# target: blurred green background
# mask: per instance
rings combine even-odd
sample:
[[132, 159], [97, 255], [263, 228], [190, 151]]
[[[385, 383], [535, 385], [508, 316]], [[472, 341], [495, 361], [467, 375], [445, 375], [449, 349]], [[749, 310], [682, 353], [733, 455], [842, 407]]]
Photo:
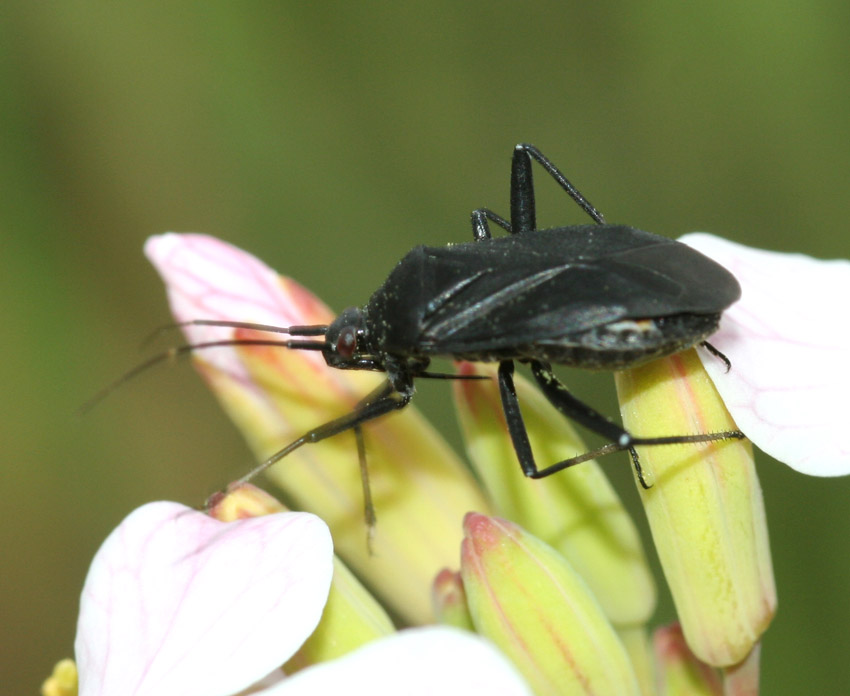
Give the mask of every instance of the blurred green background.
[[[134, 507], [156, 498], [196, 503], [250, 466], [251, 456], [189, 367], [159, 370], [133, 383], [83, 419], [74, 412], [92, 393], [140, 359], [139, 340], [169, 319], [160, 283], [140, 253], [145, 237], [167, 229], [210, 232], [249, 250], [319, 292], [336, 309], [364, 301], [400, 256], [416, 243], [442, 244], [471, 238], [467, 213], [483, 204], [506, 214], [510, 150], [519, 140], [538, 144], [610, 219], [671, 236], [694, 230], [712, 231], [752, 245], [829, 257], [850, 256], [848, 182], [850, 103], [850, 5], [844, 2], [586, 3], [314, 3], [35, 3], [6, 1], [0, 11], [0, 316], [2, 320], [2, 489], [8, 503], [3, 510], [0, 585], [0, 693], [33, 693], [56, 659], [71, 655], [78, 596], [90, 558], [110, 529]], [[763, 689], [770, 694], [843, 693], [850, 681], [846, 647], [850, 622], [849, 481], [806, 478], [760, 454], [780, 601], [779, 613], [763, 644]], [[562, 193], [539, 176], [541, 225], [587, 222]], [[418, 402], [457, 443], [447, 385], [423, 385]], [[605, 375], [570, 380], [592, 403], [614, 413], [612, 379]], [[630, 506], [638, 502], [624, 458], [607, 464]], [[846, 322], [847, 298], [824, 298]], [[657, 620], [670, 620], [673, 610], [665, 599]]]

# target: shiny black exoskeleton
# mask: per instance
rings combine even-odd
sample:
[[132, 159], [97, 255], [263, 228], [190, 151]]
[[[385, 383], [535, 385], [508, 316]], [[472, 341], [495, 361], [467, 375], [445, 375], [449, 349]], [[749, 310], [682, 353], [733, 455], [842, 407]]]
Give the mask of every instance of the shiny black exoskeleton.
[[[326, 336], [322, 351], [330, 367], [342, 368], [386, 371], [387, 383], [362, 402], [355, 412], [313, 431], [278, 454], [275, 461], [299, 445], [341, 432], [406, 405], [412, 397], [416, 377], [436, 377], [427, 370], [431, 356], [478, 361], [498, 361], [500, 389], [508, 427], [524, 473], [537, 479], [598, 455], [625, 449], [631, 452], [641, 483], [646, 487], [634, 446], [698, 442], [744, 436], [738, 431], [695, 435], [637, 438], [574, 397], [551, 371], [551, 362], [589, 369], [623, 369], [700, 344], [717, 329], [721, 313], [740, 297], [740, 287], [734, 276], [714, 261], [680, 242], [622, 225], [610, 225], [535, 146], [520, 144], [514, 149], [511, 185], [511, 222], [484, 208], [472, 213], [473, 241], [444, 247], [416, 247], [401, 260], [363, 308], [349, 308], [327, 327], [298, 327]], [[514, 359], [528, 363], [543, 392], [562, 413], [612, 442], [596, 451], [538, 469], [529, 446], [513, 384]], [[537, 230], [531, 160], [538, 162], [597, 224]], [[488, 222], [496, 223], [510, 234], [496, 238], [491, 236]]]

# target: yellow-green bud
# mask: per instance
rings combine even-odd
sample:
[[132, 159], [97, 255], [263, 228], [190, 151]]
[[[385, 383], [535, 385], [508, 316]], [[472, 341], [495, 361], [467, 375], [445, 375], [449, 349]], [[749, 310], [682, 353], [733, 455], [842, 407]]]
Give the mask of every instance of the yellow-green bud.
[[[339, 559], [335, 557], [333, 575], [328, 597], [319, 625], [296, 653], [285, 665], [285, 671], [289, 674], [308, 666], [339, 657], [373, 640], [393, 633], [395, 629], [390, 618], [378, 602]], [[285, 507], [268, 493], [250, 484], [244, 484], [213, 501], [209, 511], [211, 515], [222, 521], [229, 521], [284, 511]]]
[[54, 667], [52, 674], [43, 683], [41, 689], [42, 696], [77, 696], [78, 692], [78, 674], [75, 662], [70, 659], [64, 659], [57, 663]]
[[468, 607], [462, 580], [459, 572], [454, 572], [448, 569], [444, 569], [435, 577], [432, 589], [432, 601], [436, 620], [440, 623], [472, 631], [474, 629]]
[[623, 645], [599, 604], [579, 575], [557, 551], [508, 521], [471, 512], [464, 521], [465, 537], [462, 546], [461, 572], [474, 625], [477, 631], [497, 644], [514, 663], [537, 694], [616, 694], [620, 696], [640, 694], [636, 676]]
[[395, 629], [389, 616], [377, 601], [342, 562], [335, 556], [333, 575], [328, 599], [319, 624], [316, 629], [283, 668], [287, 674], [311, 665], [331, 660], [346, 654], [371, 641], [394, 633]]
[[[754, 466], [751, 447], [748, 441], [730, 440], [711, 443], [637, 447], [644, 469], [651, 473], [654, 484], [648, 491], [638, 486], [662, 564], [688, 644], [699, 659], [713, 666], [728, 666], [744, 660], [773, 618], [776, 606], [776, 595], [762, 494]], [[616, 375], [624, 423], [633, 435], [647, 437], [731, 431], [737, 429], [693, 349]]]

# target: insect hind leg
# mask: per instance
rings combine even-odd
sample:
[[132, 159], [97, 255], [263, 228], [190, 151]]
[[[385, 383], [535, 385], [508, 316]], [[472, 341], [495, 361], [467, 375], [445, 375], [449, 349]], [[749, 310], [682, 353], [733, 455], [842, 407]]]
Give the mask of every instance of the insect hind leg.
[[715, 357], [722, 361], [726, 367], [725, 372], [728, 373], [731, 368], [731, 362], [727, 356], [712, 344], [707, 341], [703, 341], [699, 344]]
[[536, 208], [532, 167], [532, 160], [536, 161], [597, 224], [604, 224], [604, 217], [575, 187], [551, 161], [534, 146], [529, 144], [519, 144], [515, 147], [512, 160], [510, 194], [511, 216], [510, 222], [486, 208], [475, 209], [471, 215], [473, 237], [474, 241], [484, 241], [492, 238], [488, 222], [493, 222], [510, 233], [522, 234], [534, 231], [536, 227]]
[[578, 190], [550, 160], [533, 145], [520, 143], [515, 147], [512, 161], [510, 199], [511, 211], [511, 223], [514, 233], [521, 234], [530, 232], [536, 229], [536, 219], [535, 200], [532, 169], [532, 160], [540, 164], [568, 195], [598, 224], [604, 224], [604, 217]]

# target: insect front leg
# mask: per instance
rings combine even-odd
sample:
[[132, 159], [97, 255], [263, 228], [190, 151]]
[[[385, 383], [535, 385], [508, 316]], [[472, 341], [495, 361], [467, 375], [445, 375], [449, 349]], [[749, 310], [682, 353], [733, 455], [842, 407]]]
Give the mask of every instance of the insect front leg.
[[[364, 513], [364, 520], [367, 527], [367, 546], [371, 555], [372, 549], [371, 543], [377, 521], [371, 490], [366, 454], [365, 442], [362, 424], [358, 424], [353, 427], [357, 448], [358, 459], [363, 497]], [[373, 401], [385, 398], [395, 389], [388, 382], [380, 385], [361, 400], [355, 407], [355, 412], [362, 410], [365, 406]]]
[[346, 431], [359, 428], [362, 424], [402, 408], [410, 402], [413, 394], [413, 385], [412, 381], [394, 385], [389, 381], [368, 395], [352, 412], [312, 429], [261, 463], [236, 482], [233, 487], [248, 482], [262, 472], [305, 444], [312, 444]]

